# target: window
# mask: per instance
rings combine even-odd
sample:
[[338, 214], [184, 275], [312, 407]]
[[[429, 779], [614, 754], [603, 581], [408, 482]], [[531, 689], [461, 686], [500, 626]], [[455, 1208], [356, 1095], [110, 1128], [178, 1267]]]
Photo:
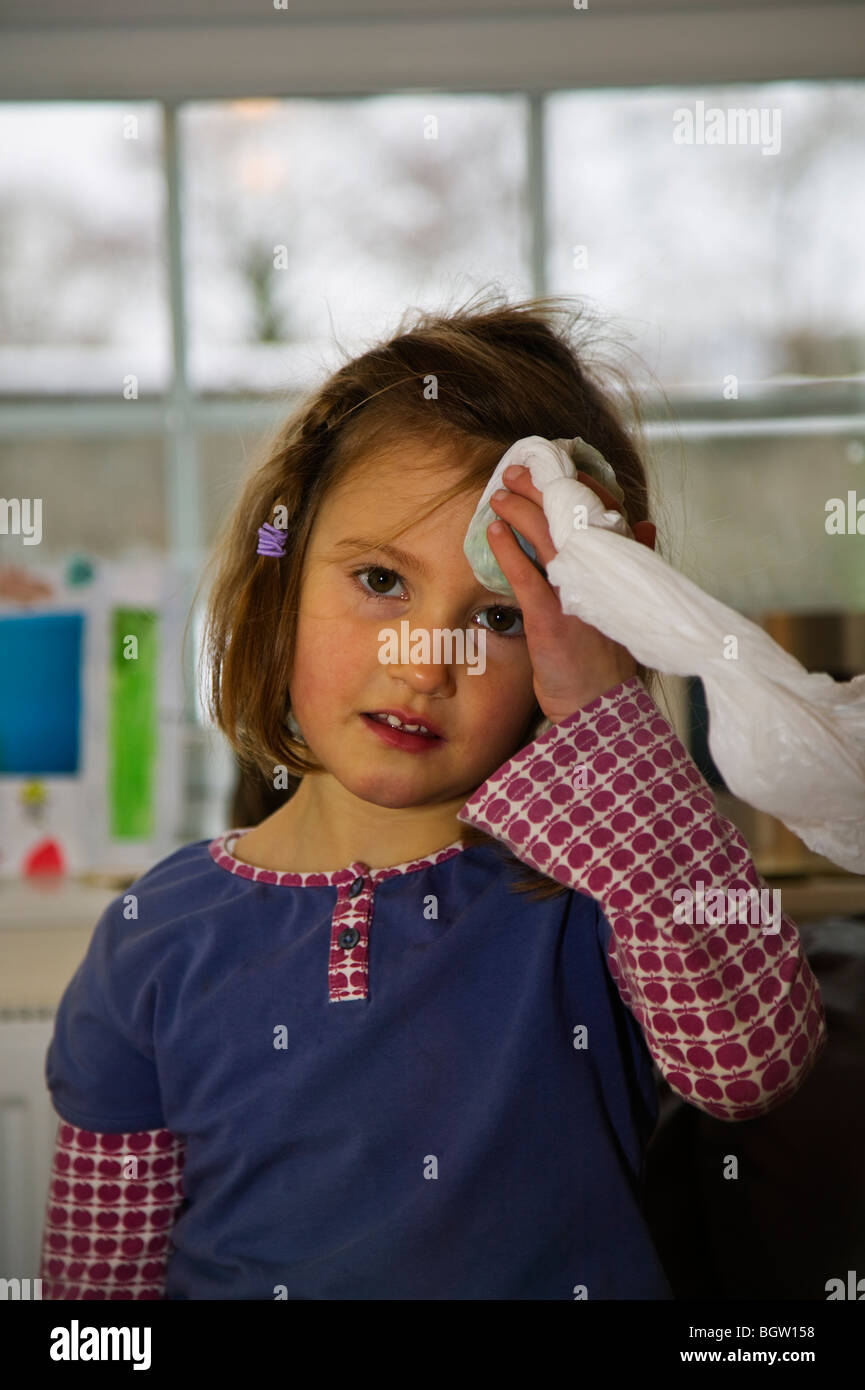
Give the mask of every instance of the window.
[[[515, 297], [548, 291], [586, 298], [611, 323], [609, 332], [644, 358], [677, 417], [633, 364], [644, 389], [663, 551], [708, 591], [752, 616], [772, 607], [833, 610], [865, 608], [865, 561], [854, 537], [826, 535], [826, 500], [865, 490], [865, 291], [860, 234], [865, 217], [865, 86], [860, 82], [785, 82], [743, 86], [524, 93], [411, 93], [352, 98], [0, 105], [0, 243], [0, 496], [45, 496], [42, 557], [58, 560], [85, 552], [116, 558], [131, 548], [174, 562], [190, 600], [209, 544], [261, 439], [295, 399], [337, 361], [332, 338], [350, 352], [394, 328], [405, 308], [458, 302], [493, 280]], [[710, 110], [768, 113], [746, 142], [674, 139]], [[200, 722], [190, 658], [186, 718], [191, 732]], [[0, 557], [27, 562], [35, 557], [4, 535]]]

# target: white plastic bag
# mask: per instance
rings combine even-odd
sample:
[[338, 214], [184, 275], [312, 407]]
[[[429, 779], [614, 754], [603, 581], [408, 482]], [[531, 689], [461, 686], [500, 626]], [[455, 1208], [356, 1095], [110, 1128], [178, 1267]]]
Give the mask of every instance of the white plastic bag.
[[545, 570], [550, 583], [558, 590], [562, 608], [626, 647], [638, 662], [664, 673], [702, 678], [709, 712], [709, 746], [715, 763], [731, 793], [779, 819], [815, 851], [854, 873], [865, 873], [865, 674], [839, 683], [826, 674], [809, 673], [758, 626], [704, 592], [646, 546], [635, 542], [621, 515], [607, 511], [595, 493], [576, 479], [577, 468], [600, 477], [579, 458], [587, 447], [580, 439], [547, 441], [533, 435], [513, 445], [498, 465], [467, 532], [465, 550], [477, 579], [496, 592], [505, 592], [479, 556], [479, 533], [489, 495], [501, 484], [501, 473], [510, 463], [526, 466], [540, 492], [556, 555]]
[[[515, 442], [502, 457], [482, 494], [466, 534], [464, 551], [476, 577], [486, 587], [505, 596], [514, 597], [513, 591], [491, 551], [486, 538], [486, 526], [499, 519], [489, 502], [494, 491], [506, 486], [501, 477], [508, 466], [519, 465], [530, 468], [534, 484], [540, 490], [553, 481], [564, 476], [575, 478], [577, 470], [596, 478], [621, 504], [624, 495], [611, 467], [599, 452], [580, 439], [550, 441], [538, 436], [530, 436]], [[632, 534], [619, 512], [605, 510], [595, 493], [591, 493], [592, 524], [617, 530], [628, 535]], [[518, 543], [534, 562], [538, 563], [534, 547], [513, 527]]]

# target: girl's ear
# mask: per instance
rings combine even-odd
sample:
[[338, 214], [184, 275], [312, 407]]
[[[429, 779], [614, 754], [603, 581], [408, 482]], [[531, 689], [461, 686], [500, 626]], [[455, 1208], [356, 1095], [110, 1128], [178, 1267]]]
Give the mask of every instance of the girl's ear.
[[634, 524], [632, 528], [634, 537], [637, 541], [646, 545], [651, 549], [655, 550], [656, 534], [656, 527], [654, 523], [647, 521], [641, 521]]

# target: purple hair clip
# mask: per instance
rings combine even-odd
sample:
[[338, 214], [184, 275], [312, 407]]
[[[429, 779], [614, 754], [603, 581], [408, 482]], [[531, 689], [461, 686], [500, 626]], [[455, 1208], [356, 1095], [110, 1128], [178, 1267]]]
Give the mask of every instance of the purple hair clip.
[[287, 537], [287, 531], [276, 527], [266, 522], [258, 530], [258, 542], [257, 551], [258, 555], [275, 556], [284, 556], [285, 548]]

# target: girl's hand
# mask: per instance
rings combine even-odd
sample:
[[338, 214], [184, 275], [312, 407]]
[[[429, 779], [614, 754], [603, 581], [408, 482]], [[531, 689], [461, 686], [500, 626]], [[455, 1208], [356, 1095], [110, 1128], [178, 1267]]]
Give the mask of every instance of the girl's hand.
[[[636, 673], [636, 663], [629, 651], [577, 617], [563, 614], [557, 592], [521, 548], [510, 529], [512, 525], [532, 544], [542, 565], [547, 566], [557, 553], [553, 546], [539, 491], [532, 482], [529, 469], [513, 464], [502, 475], [508, 490], [494, 493], [490, 504], [503, 521], [492, 522], [486, 531], [491, 550], [512, 588], [522, 613], [533, 672], [535, 696], [545, 716], [555, 724]], [[582, 472], [577, 474], [579, 481], [593, 490], [608, 508], [619, 509], [614, 497], [599, 483]], [[632, 525], [635, 541], [655, 547], [655, 524], [644, 521]]]

